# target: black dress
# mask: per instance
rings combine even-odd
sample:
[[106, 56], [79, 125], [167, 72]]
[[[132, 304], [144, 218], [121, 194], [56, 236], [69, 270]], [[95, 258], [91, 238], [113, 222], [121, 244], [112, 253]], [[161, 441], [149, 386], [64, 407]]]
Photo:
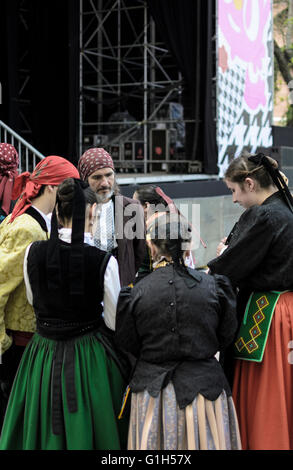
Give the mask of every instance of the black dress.
[[[122, 289], [118, 303], [116, 331], [115, 337], [117, 346], [129, 353], [134, 359], [133, 374], [129, 385], [132, 392], [131, 418], [128, 447], [138, 449], [218, 448], [215, 435], [211, 436], [209, 424], [198, 423], [198, 413], [201, 406], [198, 400], [202, 400], [202, 406], [211, 401], [216, 402], [219, 398], [225, 410], [225, 430], [222, 440], [223, 446], [239, 448], [237, 437], [237, 424], [231, 399], [231, 391], [221, 366], [215, 356], [217, 352], [225, 349], [234, 337], [236, 326], [235, 296], [228, 280], [223, 276], [210, 276], [191, 269], [176, 268], [170, 263], [162, 266], [136, 284], [133, 289]], [[144, 418], [150, 413], [152, 425], [146, 430], [148, 421]], [[168, 410], [163, 413], [160, 405], [161, 401], [167, 405]], [[189, 409], [194, 417], [188, 425]], [[186, 425], [188, 430], [184, 438], [182, 431]], [[163, 436], [159, 430], [160, 426], [163, 430]]]

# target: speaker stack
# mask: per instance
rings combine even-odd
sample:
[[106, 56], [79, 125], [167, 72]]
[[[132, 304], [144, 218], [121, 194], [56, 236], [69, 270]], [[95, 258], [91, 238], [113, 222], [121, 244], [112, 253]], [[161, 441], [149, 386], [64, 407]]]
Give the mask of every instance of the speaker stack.
[[160, 171], [166, 168], [166, 164], [162, 163], [156, 163], [159, 162], [163, 162], [168, 160], [169, 154], [168, 129], [159, 129], [155, 128], [150, 130], [150, 160], [152, 163], [152, 171]]
[[279, 167], [280, 170], [286, 175], [289, 180], [288, 184], [289, 188], [293, 188], [293, 147], [279, 146], [281, 147], [272, 147], [271, 153], [271, 157], [278, 161]]

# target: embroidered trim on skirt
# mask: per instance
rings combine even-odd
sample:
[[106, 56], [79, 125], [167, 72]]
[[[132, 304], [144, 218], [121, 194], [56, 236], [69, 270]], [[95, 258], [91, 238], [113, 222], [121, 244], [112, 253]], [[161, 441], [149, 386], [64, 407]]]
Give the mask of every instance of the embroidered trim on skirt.
[[293, 292], [288, 292], [281, 295], [276, 305], [262, 362], [258, 363], [240, 360], [236, 360], [233, 390], [233, 397], [238, 417], [243, 449], [248, 450], [293, 450], [293, 425], [292, 402], [293, 377], [292, 354], [293, 324]]
[[173, 384], [170, 382], [155, 399], [146, 391], [131, 394], [131, 410], [128, 440], [128, 450], [241, 450], [241, 444], [237, 418], [232, 397], [227, 397], [225, 390], [215, 401], [206, 400], [200, 393], [185, 409], [180, 409], [177, 403]]

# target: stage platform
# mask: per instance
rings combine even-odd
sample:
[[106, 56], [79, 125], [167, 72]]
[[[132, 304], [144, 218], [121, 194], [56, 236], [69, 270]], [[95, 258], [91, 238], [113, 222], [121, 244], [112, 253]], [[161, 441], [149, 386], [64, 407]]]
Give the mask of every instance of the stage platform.
[[160, 186], [163, 191], [170, 197], [176, 199], [190, 199], [204, 197], [222, 196], [230, 193], [222, 179], [219, 178], [218, 175], [194, 174], [168, 174], [161, 172], [154, 172], [150, 174], [117, 174], [117, 181], [122, 194], [128, 197], [131, 197], [138, 186], [151, 184]]
[[153, 172], [148, 174], [138, 173], [125, 173], [123, 174], [117, 173], [117, 180], [120, 185], [138, 185], [163, 183], [176, 182], [199, 181], [206, 180], [219, 180], [219, 177], [216, 175], [194, 174], [166, 174], [166, 172]]

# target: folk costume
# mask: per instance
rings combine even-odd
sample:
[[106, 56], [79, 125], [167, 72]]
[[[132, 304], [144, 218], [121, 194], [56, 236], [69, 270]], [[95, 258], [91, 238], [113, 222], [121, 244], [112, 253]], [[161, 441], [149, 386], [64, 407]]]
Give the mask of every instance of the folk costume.
[[117, 262], [112, 256], [84, 242], [84, 222], [85, 200], [79, 184], [76, 180], [72, 235], [61, 230], [58, 241], [56, 212], [52, 218], [52, 232], [50, 240], [34, 243], [29, 247], [27, 258], [28, 298], [32, 299], [37, 321], [37, 331], [25, 351], [11, 393], [0, 442], [0, 449], [85, 450], [118, 450], [126, 446], [125, 439], [128, 423], [127, 418], [117, 421], [126, 384], [119, 370], [120, 363], [111, 347], [99, 331], [104, 318], [109, 328], [115, 328], [116, 305], [120, 288]]
[[10, 144], [4, 143], [0, 143], [0, 206], [0, 223], [5, 219], [7, 215], [11, 212], [13, 203], [12, 200], [12, 193], [14, 181], [18, 174], [19, 157], [15, 147]]
[[[256, 205], [248, 209], [243, 213], [235, 227], [228, 246], [221, 256], [208, 263], [211, 272], [226, 275], [238, 290], [239, 328], [233, 342], [233, 349], [230, 353], [235, 357], [233, 395], [238, 416], [243, 449], [260, 450], [284, 450], [293, 449], [293, 419], [291, 411], [292, 405], [292, 365], [289, 360], [290, 346], [293, 335], [293, 217], [291, 196], [285, 184], [275, 171], [274, 181], [279, 190], [264, 201], [260, 206]], [[255, 163], [266, 162], [261, 154]]]
[[[116, 194], [108, 202], [98, 204], [97, 208], [94, 238], [95, 244], [98, 248], [112, 253], [118, 261], [120, 280], [122, 286], [127, 286], [134, 282], [136, 274], [143, 261], [145, 254], [145, 235], [143, 210], [138, 201]], [[106, 168], [110, 168], [115, 171], [113, 160], [109, 154], [103, 148], [94, 148], [86, 151], [79, 160], [78, 168], [82, 180], [86, 181], [91, 174], [100, 169]], [[131, 223], [135, 211], [136, 219], [135, 227]], [[136, 235], [133, 234], [132, 229], [136, 231]]]
[[131, 409], [128, 442], [128, 450], [154, 450], [241, 449], [236, 415], [229, 386], [220, 364], [214, 356], [219, 349], [224, 350], [234, 337], [236, 326], [235, 298], [230, 283], [224, 276], [210, 276], [189, 268], [179, 268], [165, 260], [161, 260], [153, 272], [139, 281], [133, 289], [125, 288], [121, 290], [117, 309], [116, 344], [134, 358], [133, 374], [129, 384], [131, 395]]
[[55, 185], [60, 184], [66, 177], [79, 176], [76, 168], [68, 161], [60, 157], [51, 156], [42, 160], [36, 167], [32, 174], [26, 173], [20, 175], [16, 178], [12, 195], [13, 200], [19, 198], [11, 214], [0, 224], [0, 345], [2, 357], [2, 363], [0, 369], [0, 430], [12, 384], [21, 357], [25, 347], [35, 331], [35, 315], [32, 307], [27, 300], [23, 274], [23, 264], [26, 247], [31, 243], [38, 240], [46, 240], [48, 236], [48, 229], [49, 221], [46, 216], [33, 206], [33, 199], [38, 193], [42, 185], [50, 184]]

